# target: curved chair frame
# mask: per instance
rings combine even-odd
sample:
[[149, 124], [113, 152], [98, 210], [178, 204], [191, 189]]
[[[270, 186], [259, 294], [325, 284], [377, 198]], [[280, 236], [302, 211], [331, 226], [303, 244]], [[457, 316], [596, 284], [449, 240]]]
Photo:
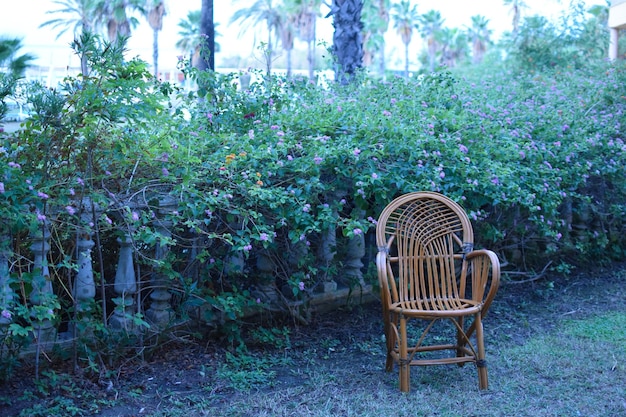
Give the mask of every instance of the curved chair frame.
[[[400, 390], [407, 393], [410, 389], [410, 365], [458, 364], [473, 362], [477, 365], [480, 389], [486, 389], [488, 385], [482, 322], [498, 289], [500, 280], [500, 265], [497, 256], [490, 250], [473, 250], [473, 230], [467, 214], [458, 204], [441, 194], [430, 192], [416, 192], [403, 195], [392, 201], [382, 212], [377, 223], [376, 236], [378, 251], [376, 261], [382, 301], [387, 351], [386, 370], [391, 371], [395, 362], [399, 366]], [[457, 339], [451, 344], [424, 345], [426, 338], [435, 323], [440, 320], [453, 322]], [[429, 322], [413, 347], [408, 345], [407, 323], [412, 319], [422, 319]], [[456, 354], [451, 357], [431, 357], [433, 351], [450, 350]], [[424, 352], [432, 352], [426, 359]]]

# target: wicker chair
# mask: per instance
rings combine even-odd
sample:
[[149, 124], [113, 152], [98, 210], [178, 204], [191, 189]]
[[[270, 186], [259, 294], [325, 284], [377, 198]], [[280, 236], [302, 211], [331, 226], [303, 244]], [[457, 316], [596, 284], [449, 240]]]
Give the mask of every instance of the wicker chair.
[[[467, 215], [459, 205], [443, 195], [431, 192], [415, 192], [398, 197], [383, 210], [379, 218], [376, 231], [378, 251], [376, 262], [381, 291], [387, 350], [386, 371], [392, 371], [395, 362], [399, 366], [400, 390], [407, 393], [410, 389], [410, 365], [460, 364], [472, 362], [477, 366], [480, 389], [486, 389], [488, 385], [482, 322], [497, 291], [500, 280], [500, 267], [498, 257], [490, 250], [473, 250], [473, 230]], [[454, 343], [432, 345], [427, 337], [437, 321], [452, 322], [456, 330]], [[417, 337], [412, 333], [407, 333], [407, 323], [412, 319], [422, 319], [421, 336]], [[450, 350], [452, 355], [437, 355], [435, 351]], [[406, 339], [410, 337], [415, 344], [410, 347]]]

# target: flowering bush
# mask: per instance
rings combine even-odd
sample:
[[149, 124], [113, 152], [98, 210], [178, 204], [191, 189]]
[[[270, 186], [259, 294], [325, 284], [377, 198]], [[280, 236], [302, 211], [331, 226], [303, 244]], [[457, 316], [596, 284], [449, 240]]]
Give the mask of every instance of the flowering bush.
[[[173, 307], [196, 307], [199, 300], [210, 306], [205, 314], [235, 318], [247, 308], [275, 303], [254, 290], [272, 285], [283, 298], [304, 301], [328, 280], [354, 286], [343, 279], [344, 257], [352, 239], [369, 238], [379, 212], [395, 195], [418, 190], [440, 191], [460, 202], [474, 220], [478, 244], [496, 251], [509, 269], [537, 269], [549, 261], [572, 263], [623, 257], [626, 247], [626, 195], [624, 125], [625, 100], [621, 88], [626, 80], [621, 63], [574, 71], [562, 69], [538, 74], [495, 72], [470, 80], [443, 70], [418, 79], [391, 78], [385, 81], [364, 77], [349, 86], [318, 87], [301, 78], [261, 77], [246, 90], [239, 89], [236, 74], [188, 73], [201, 87], [202, 97], [153, 80], [141, 61], [123, 62], [120, 51], [89, 43], [92, 74], [65, 80], [62, 93], [34, 87], [29, 95], [36, 113], [14, 137], [5, 133], [0, 176], [0, 215], [4, 217], [3, 231], [15, 256], [25, 253], [24, 238], [49, 223], [54, 241], [50, 259], [58, 272], [76, 269], [72, 253], [78, 234], [86, 232], [105, 243], [129, 233], [141, 267], [168, 278]], [[103, 298], [113, 285], [117, 251], [104, 244], [95, 258]], [[69, 273], [56, 272], [53, 279], [70, 288]], [[0, 306], [5, 321], [11, 318], [10, 306]], [[17, 263], [12, 276], [23, 277], [23, 266]], [[74, 302], [69, 293], [60, 297], [67, 307]], [[19, 278], [11, 286], [17, 293]], [[366, 270], [371, 258], [366, 250]], [[147, 286], [144, 274], [139, 285]]]

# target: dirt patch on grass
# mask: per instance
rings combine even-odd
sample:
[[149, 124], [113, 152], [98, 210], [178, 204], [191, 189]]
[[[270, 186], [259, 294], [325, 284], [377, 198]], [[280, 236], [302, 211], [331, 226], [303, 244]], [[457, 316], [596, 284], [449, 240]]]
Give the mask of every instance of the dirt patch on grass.
[[[557, 404], [568, 400], [541, 401], [542, 369], [530, 372], [527, 364], [519, 364], [511, 356], [511, 347], [523, 347], [532, 340], [542, 346], [543, 336], [552, 335], [559, 341], [560, 327], [565, 320], [581, 320], [611, 312], [626, 312], [626, 265], [614, 265], [608, 269], [566, 277], [550, 276], [523, 285], [503, 284], [485, 322], [486, 337], [491, 383], [489, 391], [478, 393], [475, 371], [472, 366], [420, 368], [412, 374], [412, 394], [402, 396], [398, 393], [397, 372], [385, 373], [383, 369], [385, 357], [383, 332], [379, 303], [373, 303], [316, 315], [309, 327], [298, 326], [287, 318], [273, 317], [263, 325], [251, 323], [244, 335], [250, 340], [247, 352], [212, 339], [173, 338], [141, 360], [134, 359], [97, 375], [84, 370], [72, 372], [69, 360], [46, 365], [39, 383], [34, 382], [34, 368], [24, 365], [12, 380], [0, 388], [0, 414], [4, 416], [90, 415], [111, 416], [148, 416], [375, 415], [405, 406], [407, 411], [421, 408], [422, 415], [457, 415], [440, 398], [459, 391], [456, 401], [471, 402], [475, 399], [492, 405], [493, 413], [476, 415], [524, 415], [560, 415], [570, 404]], [[619, 410], [626, 414], [626, 398], [611, 392], [593, 392], [596, 388], [580, 382], [584, 391], [571, 399], [580, 403], [583, 395], [589, 395], [589, 407], [605, 395], [613, 395], [608, 407], [596, 410], [603, 415]], [[615, 361], [622, 361], [611, 368], [609, 358], [606, 366], [595, 372], [607, 372], [606, 379], [622, 386], [626, 379], [623, 361], [626, 352], [618, 352]], [[571, 375], [559, 378], [559, 372], [546, 372], [555, 381], [545, 381], [546, 386], [570, 392]], [[515, 396], [530, 401], [527, 411], [514, 410]], [[577, 410], [588, 410], [584, 400]], [[538, 358], [539, 368], [545, 358]], [[578, 349], [576, 344], [564, 348]], [[416, 409], [415, 399], [421, 399]]]

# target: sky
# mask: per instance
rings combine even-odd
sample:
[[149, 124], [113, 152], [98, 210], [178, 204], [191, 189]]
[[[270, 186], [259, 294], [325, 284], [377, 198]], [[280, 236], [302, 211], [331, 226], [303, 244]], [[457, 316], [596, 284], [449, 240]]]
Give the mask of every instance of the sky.
[[[22, 37], [23, 46], [21, 53], [32, 53], [37, 56], [36, 66], [62, 68], [80, 66], [69, 46], [72, 40], [71, 30], [56, 40], [58, 29], [39, 28], [39, 24], [63, 15], [45, 13], [60, 8], [53, 0], [0, 0], [0, 37]], [[216, 40], [222, 46], [222, 52], [216, 54], [216, 66], [221, 68], [225, 58], [235, 55], [241, 55], [240, 65], [263, 67], [258, 56], [258, 41], [266, 39], [260, 27], [241, 33], [241, 24], [230, 24], [230, 18], [236, 10], [250, 6], [255, 0], [214, 0], [214, 21], [218, 24], [217, 29], [220, 35]], [[434, 9], [439, 11], [444, 19], [444, 26], [463, 28], [470, 25], [471, 16], [481, 15], [489, 19], [494, 40], [511, 28], [512, 17], [503, 0], [482, 0], [478, 1], [456, 0], [412, 0], [420, 14]], [[175, 46], [176, 41], [180, 38], [178, 24], [191, 11], [200, 9], [202, 0], [166, 0], [167, 12], [159, 39], [159, 67], [166, 71], [174, 69], [181, 53]], [[138, 56], [147, 62], [152, 63], [152, 31], [146, 21], [140, 18], [140, 24], [136, 27], [128, 44], [130, 56]], [[530, 7], [524, 11], [524, 15], [541, 14], [555, 21], [571, 0], [525, 0]], [[391, 24], [386, 36], [386, 55], [388, 59], [388, 67], [403, 68], [404, 47]], [[320, 18], [317, 25], [318, 40], [332, 44], [332, 19]], [[417, 53], [422, 47], [420, 38], [416, 33], [410, 46], [410, 54], [417, 63]], [[606, 4], [605, 0], [587, 0], [586, 5]], [[323, 5], [321, 12], [325, 16], [329, 10]], [[296, 44], [296, 48], [306, 49], [303, 44]]]

